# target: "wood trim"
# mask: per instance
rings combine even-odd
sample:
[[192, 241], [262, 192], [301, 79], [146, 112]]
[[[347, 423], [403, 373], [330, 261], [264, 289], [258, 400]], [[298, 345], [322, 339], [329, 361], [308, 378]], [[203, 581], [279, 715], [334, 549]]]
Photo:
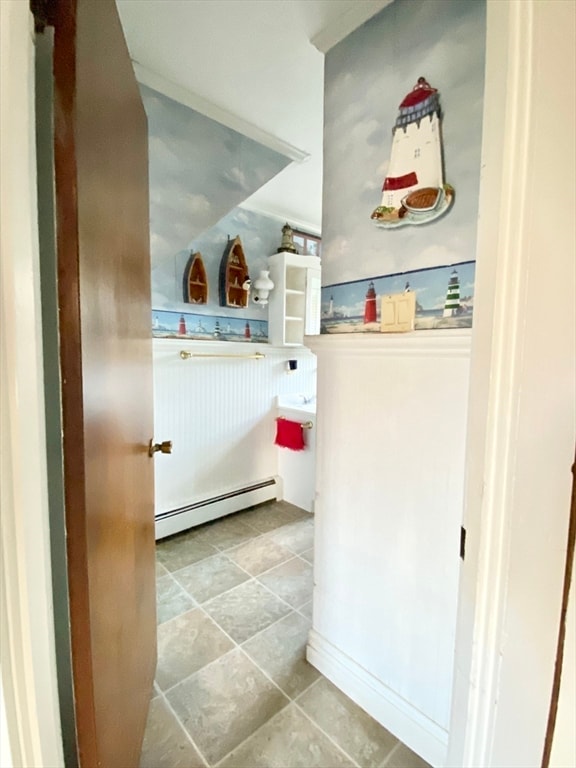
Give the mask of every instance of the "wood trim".
[[[57, 0], [55, 18], [54, 68], [55, 88], [55, 152], [56, 222], [58, 273], [58, 299], [60, 310], [60, 360], [62, 379], [62, 414], [65, 500], [70, 611], [76, 618], [71, 627], [72, 666], [75, 696], [77, 741], [80, 763], [87, 765], [96, 764], [97, 746], [92, 661], [90, 609], [87, 561], [87, 540], [84, 455], [85, 451], [83, 430], [79, 427], [84, 421], [83, 400], [81, 326], [79, 295], [79, 239], [77, 225], [77, 175], [75, 137], [68, 116], [75, 112], [76, 76], [75, 62], [76, 32], [76, 0]], [[90, 723], [90, 727], [77, 728], [80, 722]]]
[[572, 469], [573, 478], [566, 557], [560, 623], [551, 701], [542, 760], [542, 768], [549, 768], [557, 714], [562, 674], [566, 631], [566, 621], [574, 561], [576, 542], [576, 456]]

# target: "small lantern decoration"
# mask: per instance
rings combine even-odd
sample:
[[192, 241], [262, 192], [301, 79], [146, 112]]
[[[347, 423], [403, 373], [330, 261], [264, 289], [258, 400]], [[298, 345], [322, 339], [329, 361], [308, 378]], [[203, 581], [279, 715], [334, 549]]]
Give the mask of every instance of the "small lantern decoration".
[[283, 252], [298, 253], [297, 249], [293, 241], [293, 232], [291, 228], [287, 222], [282, 229], [282, 238], [280, 247], [277, 250], [278, 253]]

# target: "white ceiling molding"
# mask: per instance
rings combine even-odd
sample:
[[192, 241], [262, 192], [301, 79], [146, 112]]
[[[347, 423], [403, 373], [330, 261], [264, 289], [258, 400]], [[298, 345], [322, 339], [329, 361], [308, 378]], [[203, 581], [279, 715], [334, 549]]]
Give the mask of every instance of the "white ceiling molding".
[[134, 71], [138, 82], [182, 104], [235, 131], [273, 150], [295, 162], [302, 163], [310, 157], [308, 153], [290, 144], [246, 121], [234, 114], [191, 92], [179, 85], [149, 70], [133, 60]]
[[356, 2], [316, 35], [312, 38], [311, 42], [320, 52], [324, 54], [373, 16], [385, 7], [393, 2], [393, 0], [358, 0]]
[[277, 219], [280, 225], [279, 230], [279, 246], [281, 237], [281, 228], [284, 223], [288, 223], [292, 229], [305, 232], [312, 235], [321, 236], [321, 232], [317, 225], [291, 216], [271, 207], [260, 206], [252, 203], [249, 198], [243, 202], [237, 207], [269, 217]]

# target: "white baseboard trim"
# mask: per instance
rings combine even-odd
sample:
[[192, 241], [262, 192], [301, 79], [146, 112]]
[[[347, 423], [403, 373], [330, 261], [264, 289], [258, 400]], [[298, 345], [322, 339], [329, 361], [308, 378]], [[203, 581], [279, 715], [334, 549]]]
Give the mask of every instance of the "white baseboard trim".
[[221, 492], [218, 497], [195, 500], [190, 505], [158, 514], [155, 521], [155, 536], [157, 540], [167, 537], [196, 526], [273, 499], [283, 499], [283, 486], [280, 478], [276, 476], [262, 481], [262, 487], [258, 487], [246, 489], [228, 489]]
[[310, 631], [307, 648], [307, 660], [350, 698], [407, 746], [429, 763], [437, 768], [445, 765], [449, 733], [416, 709], [315, 631]]

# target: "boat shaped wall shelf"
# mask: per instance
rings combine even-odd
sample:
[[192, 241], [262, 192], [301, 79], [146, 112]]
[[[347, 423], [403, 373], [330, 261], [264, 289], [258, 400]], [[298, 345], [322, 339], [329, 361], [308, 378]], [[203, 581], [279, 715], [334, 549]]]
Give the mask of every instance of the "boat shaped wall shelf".
[[249, 276], [245, 256], [240, 238], [236, 236], [233, 240], [229, 238], [224, 251], [220, 265], [219, 282], [220, 305], [235, 308], [243, 308], [248, 305], [249, 289]]
[[194, 304], [206, 304], [208, 296], [208, 285], [206, 272], [200, 252], [192, 252], [185, 267], [183, 278], [183, 298], [184, 302]]

